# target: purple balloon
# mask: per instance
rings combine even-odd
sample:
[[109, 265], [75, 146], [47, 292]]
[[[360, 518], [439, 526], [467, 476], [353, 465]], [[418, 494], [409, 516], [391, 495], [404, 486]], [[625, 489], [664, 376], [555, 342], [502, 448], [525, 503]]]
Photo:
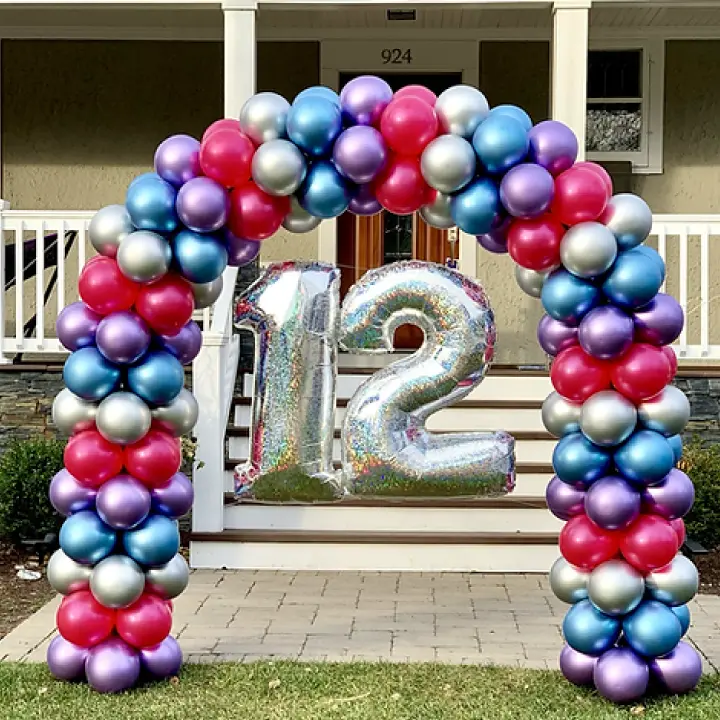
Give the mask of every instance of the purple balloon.
[[183, 653], [174, 637], [168, 636], [158, 645], [154, 647], [141, 650], [140, 655], [141, 664], [144, 671], [154, 679], [160, 680], [176, 676], [179, 672], [183, 659]]
[[176, 206], [178, 217], [190, 230], [201, 233], [209, 233], [220, 229], [226, 222], [229, 210], [229, 197], [224, 187], [209, 177], [196, 177], [189, 181], [181, 187], [177, 195]]
[[605, 698], [616, 703], [624, 703], [636, 700], [643, 696], [647, 689], [649, 681], [649, 671], [647, 663], [631, 649], [622, 647], [610, 649], [599, 658], [595, 667], [593, 678], [597, 691]]
[[109, 526], [118, 530], [128, 530], [138, 525], [148, 516], [151, 506], [151, 499], [149, 491], [140, 481], [127, 474], [121, 474], [105, 482], [98, 491], [96, 502], [98, 515]]
[[578, 141], [574, 133], [567, 125], [555, 120], [549, 120], [538, 123], [529, 131], [529, 156], [533, 162], [543, 167], [555, 176], [570, 168], [575, 163], [578, 153]]
[[49, 644], [46, 657], [49, 671], [56, 679], [69, 682], [85, 680], [85, 665], [88, 654], [88, 650], [72, 643], [58, 634]]
[[370, 183], [382, 170], [385, 166], [388, 154], [387, 148], [383, 137], [375, 128], [364, 125], [357, 125], [343, 131], [334, 144], [333, 155], [333, 161], [339, 173], [353, 182], [360, 184]]
[[659, 683], [662, 688], [672, 694], [680, 694], [688, 692], [696, 687], [702, 675], [702, 661], [698, 652], [686, 642], [682, 641], [668, 655], [650, 660], [649, 668], [652, 678]]
[[52, 479], [49, 489], [49, 496], [51, 503], [57, 512], [66, 517], [74, 513], [94, 509], [97, 491], [81, 485], [64, 467]]
[[370, 216], [378, 213], [383, 209], [375, 196], [371, 184], [361, 185], [350, 202], [348, 208], [349, 212], [361, 216]]
[[568, 681], [579, 686], [591, 686], [593, 683], [593, 674], [597, 661], [597, 657], [591, 656], [577, 651], [566, 644], [560, 654], [559, 663], [561, 672]]
[[120, 364], [132, 364], [141, 358], [148, 349], [151, 339], [151, 333], [145, 322], [135, 312], [123, 311], [110, 314], [102, 319], [97, 329], [96, 340], [98, 349], [105, 358], [112, 362]]
[[179, 134], [169, 137], [158, 146], [155, 155], [155, 172], [175, 187], [179, 187], [194, 178], [202, 175], [199, 159], [200, 142], [191, 136]]
[[92, 688], [99, 692], [106, 693], [115, 693], [124, 691], [133, 687], [139, 679], [141, 667], [139, 653], [118, 637], [111, 638], [93, 647], [89, 651], [85, 667], [88, 682]]
[[684, 325], [684, 313], [682, 307], [672, 296], [659, 292], [649, 304], [635, 311], [633, 316], [635, 329], [635, 338], [637, 342], [649, 343], [658, 346], [670, 344], [679, 337]]
[[196, 322], [191, 320], [183, 327], [177, 335], [171, 337], [163, 335], [159, 336], [160, 342], [164, 350], [175, 356], [183, 365], [188, 365], [193, 361], [200, 351], [202, 344], [202, 332]]
[[550, 206], [554, 193], [554, 181], [548, 170], [534, 163], [527, 163], [516, 166], [509, 170], [502, 180], [500, 186], [500, 198], [503, 205], [512, 216], [525, 219], [534, 218], [544, 213]]
[[70, 351], [74, 351], [94, 344], [98, 325], [103, 318], [81, 302], [75, 302], [63, 308], [56, 320], [56, 330], [58, 338], [64, 347]]
[[545, 314], [539, 322], [537, 332], [538, 341], [545, 352], [554, 357], [562, 351], [578, 344], [578, 329], [567, 325]]
[[691, 510], [695, 497], [695, 492], [693, 483], [685, 473], [677, 469], [672, 469], [668, 475], [658, 484], [644, 488], [642, 494], [642, 508], [649, 514], [656, 514], [668, 520], [672, 520], [683, 517]]
[[575, 516], [584, 512], [584, 507], [586, 492], [575, 488], [563, 482], [555, 475], [550, 481], [546, 489], [546, 497], [548, 508], [555, 516], [562, 520], [566, 521]]
[[617, 307], [610, 305], [596, 308], [590, 311], [582, 320], [579, 326], [578, 337], [581, 347], [590, 355], [599, 359], [606, 360], [615, 359], [628, 350], [633, 341], [633, 333], [634, 329], [633, 320], [627, 314]]
[[344, 118], [349, 124], [358, 125], [377, 125], [383, 112], [392, 99], [393, 91], [387, 82], [376, 76], [364, 75], [355, 78], [346, 84], [339, 95]]
[[225, 234], [225, 243], [228, 253], [228, 265], [235, 267], [242, 267], [251, 263], [257, 258], [260, 252], [260, 241], [250, 240], [238, 237], [228, 231]]
[[626, 528], [637, 518], [640, 512], [641, 502], [640, 493], [630, 486], [624, 479], [614, 476], [607, 476], [593, 483], [587, 491], [585, 499], [585, 511], [589, 519], [602, 528], [608, 530], [616, 530]]
[[156, 488], [151, 491], [152, 507], [154, 512], [174, 519], [178, 519], [188, 513], [192, 506], [194, 495], [193, 486], [185, 474], [178, 472], [173, 475], [167, 485], [160, 488]]
[[503, 254], [508, 252], [507, 245], [507, 232], [513, 219], [508, 217], [504, 217], [496, 223], [496, 227], [494, 227], [487, 233], [481, 235], [477, 235], [476, 239], [481, 246], [486, 250], [495, 254]]

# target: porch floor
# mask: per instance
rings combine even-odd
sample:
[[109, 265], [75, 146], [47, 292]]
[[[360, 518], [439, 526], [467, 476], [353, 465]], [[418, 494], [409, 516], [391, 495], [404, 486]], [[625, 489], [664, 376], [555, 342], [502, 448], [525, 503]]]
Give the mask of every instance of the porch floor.
[[[194, 571], [188, 590], [175, 601], [174, 629], [188, 662], [207, 663], [225, 661], [250, 662], [263, 659], [296, 659], [306, 661], [364, 661], [477, 663], [547, 669], [557, 668], [557, 658], [562, 646], [560, 626], [567, 607], [552, 595], [545, 575], [424, 574], [414, 573], [221, 571]], [[55, 611], [60, 599], [53, 600], [0, 641], [0, 661], [44, 662], [46, 647], [54, 635]], [[690, 604], [693, 623], [689, 636], [704, 657], [706, 672], [716, 673], [720, 667], [720, 596], [700, 595]]]

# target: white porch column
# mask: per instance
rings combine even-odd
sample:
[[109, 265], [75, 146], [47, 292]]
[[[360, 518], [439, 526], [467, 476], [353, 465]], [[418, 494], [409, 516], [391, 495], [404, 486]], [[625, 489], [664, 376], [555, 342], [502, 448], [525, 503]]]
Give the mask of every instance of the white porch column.
[[551, 75], [551, 117], [568, 125], [576, 134], [579, 144], [578, 160], [583, 160], [585, 156], [587, 89], [587, 67], [590, 0], [556, 0], [553, 4], [553, 25]]
[[224, 111], [225, 117], [238, 118], [243, 104], [255, 93], [256, 79], [256, 37], [255, 28], [257, 4], [256, 0], [224, 0], [222, 6], [224, 21]]

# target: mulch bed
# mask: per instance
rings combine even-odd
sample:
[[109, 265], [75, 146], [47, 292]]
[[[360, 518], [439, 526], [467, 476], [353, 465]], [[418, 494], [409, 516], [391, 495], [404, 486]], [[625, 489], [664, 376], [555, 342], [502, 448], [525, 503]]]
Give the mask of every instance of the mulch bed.
[[720, 549], [711, 551], [705, 555], [698, 555], [692, 559], [698, 568], [700, 576], [700, 592], [704, 594], [709, 594], [720, 595]]

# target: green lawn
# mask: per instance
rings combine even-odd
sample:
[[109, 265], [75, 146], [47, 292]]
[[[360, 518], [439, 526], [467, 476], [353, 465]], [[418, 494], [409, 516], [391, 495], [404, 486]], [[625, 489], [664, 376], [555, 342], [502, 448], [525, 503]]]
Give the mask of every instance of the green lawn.
[[450, 665], [324, 664], [263, 663], [249, 665], [232, 664], [186, 667], [180, 680], [141, 689], [122, 696], [100, 696], [84, 686], [70, 686], [53, 681], [43, 666], [0, 664], [0, 718], [19, 720], [316, 720], [339, 718], [346, 720], [592, 720], [638, 717], [667, 720], [717, 720], [720, 716], [720, 678], [706, 678], [697, 693], [681, 698], [667, 698], [618, 709], [589, 693], [570, 686], [557, 673]]

